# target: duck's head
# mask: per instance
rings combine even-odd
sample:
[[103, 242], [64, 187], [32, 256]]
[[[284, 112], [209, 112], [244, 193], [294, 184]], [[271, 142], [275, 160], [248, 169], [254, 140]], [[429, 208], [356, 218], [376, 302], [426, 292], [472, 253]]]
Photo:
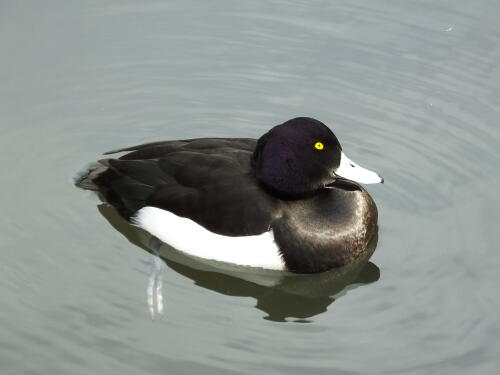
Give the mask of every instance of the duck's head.
[[332, 131], [323, 123], [315, 119], [304, 117], [299, 117], [274, 127], [260, 138], [253, 156], [253, 161], [257, 179], [265, 186], [275, 192], [290, 197], [297, 197], [310, 194], [327, 187], [339, 179], [349, 180], [360, 183], [383, 183], [383, 179], [378, 174], [361, 167], [352, 161], [343, 153], [341, 145]]

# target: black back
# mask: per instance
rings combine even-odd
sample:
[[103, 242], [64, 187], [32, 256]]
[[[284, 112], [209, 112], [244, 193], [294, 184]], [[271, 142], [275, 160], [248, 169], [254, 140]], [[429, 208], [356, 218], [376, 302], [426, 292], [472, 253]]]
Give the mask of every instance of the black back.
[[251, 167], [251, 157], [257, 141], [250, 139], [226, 139], [209, 138], [181, 141], [170, 141], [142, 145], [113, 152], [133, 151], [117, 159], [106, 159], [99, 161], [108, 168], [94, 178], [93, 182], [109, 203], [114, 205], [122, 216], [128, 219], [138, 210], [146, 205], [161, 208], [180, 216], [189, 218], [211, 231], [223, 235], [236, 236], [255, 235], [268, 231], [272, 223], [280, 214], [280, 202], [272, 196], [262, 192]]

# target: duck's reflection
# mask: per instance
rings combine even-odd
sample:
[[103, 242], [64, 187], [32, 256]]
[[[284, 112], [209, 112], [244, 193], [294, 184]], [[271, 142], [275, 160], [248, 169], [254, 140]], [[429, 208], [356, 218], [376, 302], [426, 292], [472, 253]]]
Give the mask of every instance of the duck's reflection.
[[[192, 258], [160, 242], [145, 232], [131, 225], [117, 214], [114, 208], [106, 204], [102, 204], [98, 206], [100, 212], [113, 227], [120, 232], [132, 243], [151, 253], [159, 255], [169, 268], [191, 279], [198, 285], [226, 295], [252, 297], [257, 300], [256, 307], [268, 314], [265, 319], [276, 321], [286, 321], [288, 317], [296, 321], [305, 321], [309, 318], [326, 311], [329, 305], [337, 298], [350, 289], [377, 281], [380, 276], [380, 269], [368, 260], [376, 248], [377, 236], [373, 239], [364, 256], [352, 264], [326, 272], [315, 274], [295, 274], [277, 271], [251, 269], [214, 262], [212, 263]], [[161, 313], [162, 306], [161, 283], [161, 261], [153, 262], [153, 270], [148, 290], [148, 303], [155, 305], [155, 310], [150, 313]]]

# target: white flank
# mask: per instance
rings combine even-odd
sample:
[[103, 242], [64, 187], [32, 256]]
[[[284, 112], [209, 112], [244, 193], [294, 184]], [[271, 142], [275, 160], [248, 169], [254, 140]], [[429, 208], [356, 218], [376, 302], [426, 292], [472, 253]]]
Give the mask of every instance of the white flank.
[[278, 247], [275, 242], [272, 231], [257, 235], [236, 237], [224, 236], [211, 232], [200, 225], [189, 219], [178, 216], [168, 211], [153, 207], [144, 207], [137, 212], [133, 220], [134, 224], [144, 229], [162, 241], [179, 250], [193, 256], [241, 265], [279, 270], [285, 270], [285, 265], [278, 251]]

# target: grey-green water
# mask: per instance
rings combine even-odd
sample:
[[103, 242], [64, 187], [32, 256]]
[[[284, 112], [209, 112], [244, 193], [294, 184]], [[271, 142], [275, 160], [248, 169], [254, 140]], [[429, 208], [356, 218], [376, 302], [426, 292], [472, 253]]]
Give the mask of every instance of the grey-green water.
[[[0, 255], [0, 364], [1, 374], [498, 374], [500, 370], [500, 308], [499, 197], [500, 34], [499, 1], [337, 1], [333, 2], [277, 1], [7, 1], [0, 3]], [[216, 136], [257, 137], [273, 125], [299, 115], [313, 116], [331, 125], [351, 158], [384, 176], [386, 185], [368, 187], [379, 208], [380, 229], [377, 248], [368, 265], [351, 277], [319, 276], [286, 279], [279, 288], [256, 284], [245, 276], [192, 263], [168, 249], [163, 274], [164, 316], [151, 320], [145, 295], [152, 267], [150, 254], [132, 242], [143, 236], [118, 220], [93, 194], [74, 188], [73, 177], [106, 150], [153, 140]]]

